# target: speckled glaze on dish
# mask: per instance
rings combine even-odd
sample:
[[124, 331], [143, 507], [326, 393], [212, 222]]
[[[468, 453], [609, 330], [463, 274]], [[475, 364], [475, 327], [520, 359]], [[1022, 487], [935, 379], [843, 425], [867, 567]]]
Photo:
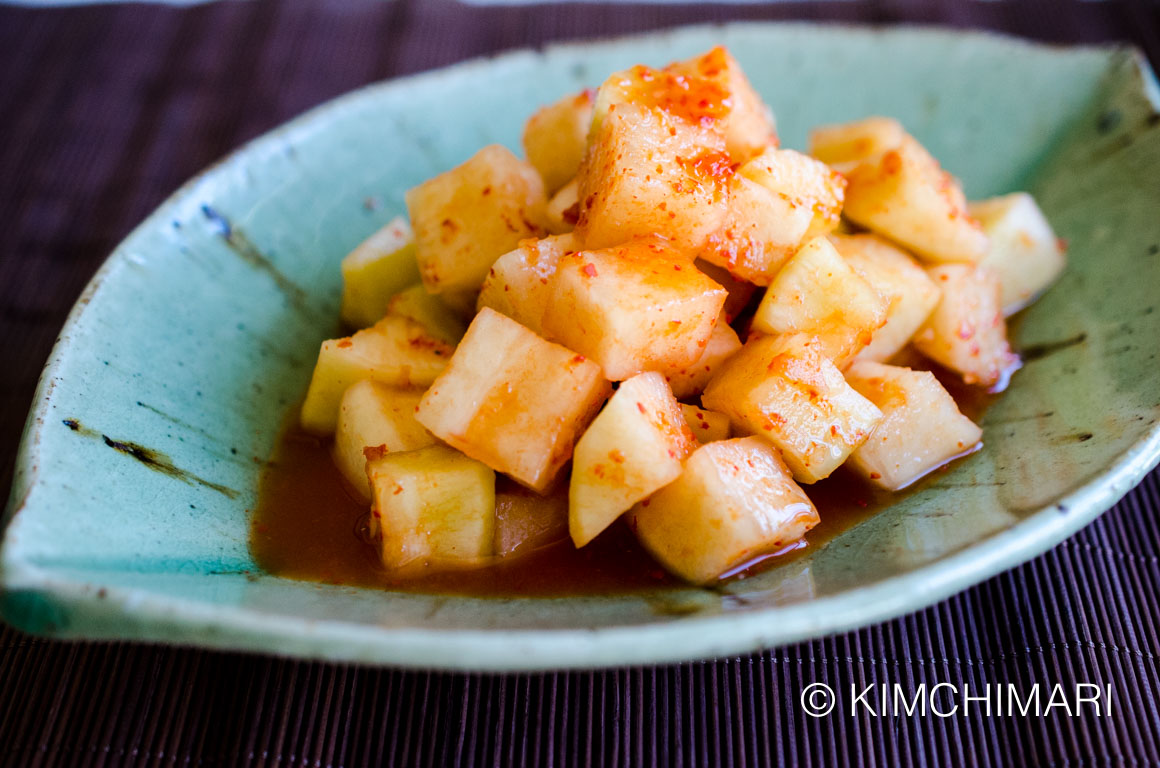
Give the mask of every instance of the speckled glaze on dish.
[[[27, 631], [62, 637], [131, 638], [420, 667], [499, 669], [623, 665], [731, 654], [849, 628], [918, 609], [1045, 550], [1104, 511], [1155, 464], [1160, 448], [1160, 118], [1155, 80], [1138, 55], [1126, 49], [1051, 48], [995, 36], [938, 31], [743, 24], [520, 52], [363, 89], [330, 103], [251, 143], [181, 189], [118, 247], [78, 302], [45, 371], [24, 436], [0, 559], [0, 613]], [[632, 596], [537, 599], [482, 599], [401, 594], [289, 581], [257, 573], [247, 549], [247, 513], [282, 414], [302, 394], [318, 343], [336, 330], [341, 255], [403, 208], [403, 191], [494, 141], [517, 147], [522, 120], [537, 106], [637, 61], [663, 63], [718, 44], [728, 44], [775, 110], [785, 145], [801, 148], [810, 125], [877, 113], [898, 116], [964, 183], [971, 198], [1027, 187], [1071, 245], [1070, 270], [1021, 323], [1026, 363], [1009, 392], [984, 418], [986, 448], [925, 489], [795, 561], [719, 590], [673, 589]]]

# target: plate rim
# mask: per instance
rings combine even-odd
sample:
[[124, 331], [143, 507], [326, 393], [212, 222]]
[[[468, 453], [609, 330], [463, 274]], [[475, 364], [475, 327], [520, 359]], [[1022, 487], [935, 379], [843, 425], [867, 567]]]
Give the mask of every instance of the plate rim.
[[799, 22], [735, 22], [680, 26], [630, 35], [607, 36], [549, 44], [537, 50], [525, 47], [471, 59], [440, 68], [364, 85], [321, 103], [239, 146], [183, 183], [122, 239], [94, 274], [68, 314], [39, 379], [18, 449], [10, 496], [0, 523], [0, 617], [23, 629], [9, 610], [5, 616], [6, 594], [31, 595], [55, 609], [96, 621], [97, 629], [48, 631], [52, 637], [149, 640], [297, 657], [352, 661], [412, 668], [501, 671], [591, 668], [661, 663], [738, 654], [845, 631], [915, 612], [1047, 551], [1102, 514], [1160, 462], [1160, 422], [1154, 424], [1108, 468], [1067, 495], [984, 540], [904, 574], [894, 575], [869, 585], [789, 605], [711, 616], [690, 616], [670, 621], [583, 629], [496, 629], [462, 630], [381, 627], [336, 621], [313, 621], [237, 607], [158, 595], [139, 588], [112, 587], [61, 577], [52, 570], [25, 562], [9, 534], [22, 513], [34, 505], [43, 425], [50, 419], [57, 370], [73, 348], [73, 332], [108, 277], [128, 256], [127, 244], [165, 219], [212, 178], [258, 153], [275, 153], [286, 140], [318, 130], [317, 122], [378, 92], [452, 74], [460, 76], [505, 61], [633, 41], [715, 31], [802, 28], [812, 33], [988, 39], [1056, 54], [1128, 52], [1141, 78], [1141, 93], [1160, 112], [1155, 75], [1139, 49], [1121, 44], [1055, 46], [997, 32], [915, 24], [888, 26]]

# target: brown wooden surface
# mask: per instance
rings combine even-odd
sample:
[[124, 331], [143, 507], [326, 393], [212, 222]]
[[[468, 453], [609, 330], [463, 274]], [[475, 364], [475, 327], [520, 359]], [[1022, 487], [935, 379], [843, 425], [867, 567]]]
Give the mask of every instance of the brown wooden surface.
[[[60, 644], [25, 636], [0, 626], [0, 765], [440, 765], [466, 763], [580, 765], [851, 764], [1143, 766], [1160, 764], [1160, 523], [1160, 479], [1155, 473], [1111, 512], [1048, 554], [915, 615], [843, 635], [735, 659], [605, 672], [510, 676], [426, 674], [127, 644]], [[0, 9], [0, 389], [0, 492], [7, 493], [17, 441], [41, 366], [70, 306], [93, 271], [121, 238], [185, 179], [242, 142], [312, 106], [359, 85], [513, 47], [728, 18], [788, 18], [880, 23], [916, 21], [991, 28], [1056, 42], [1131, 40], [1160, 60], [1160, 7], [1151, 2], [861, 1], [739, 6], [616, 6], [569, 4], [524, 8], [469, 8], [447, 1], [334, 2], [226, 3], [183, 9], [146, 6], [104, 6], [59, 10]], [[818, 680], [840, 687], [876, 682], [982, 684], [1085, 681], [1113, 684], [1117, 707], [1111, 718], [804, 718], [797, 703], [802, 687]]]

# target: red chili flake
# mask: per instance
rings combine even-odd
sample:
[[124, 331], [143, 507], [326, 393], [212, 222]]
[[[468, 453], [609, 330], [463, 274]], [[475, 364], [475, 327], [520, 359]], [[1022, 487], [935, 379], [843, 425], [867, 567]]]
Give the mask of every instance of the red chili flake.
[[876, 472], [872, 472], [869, 474], [869, 478], [873, 480], [876, 480], [881, 478], [881, 474]]
[[901, 171], [903, 162], [900, 154], [896, 151], [891, 151], [884, 156], [881, 162], [881, 167], [884, 173], [891, 175], [897, 174]]
[[578, 354], [573, 357], [571, 362], [575, 364], [579, 364], [585, 362], [586, 360], [585, 356]]
[[583, 266], [582, 271], [584, 274], [590, 277], [594, 277], [597, 276], [597, 271], [593, 263], [588, 263]]
[[396, 487], [393, 492], [393, 495], [397, 495], [401, 494], [404, 490], [404, 487], [401, 485], [397, 484]]
[[340, 348], [347, 348], [352, 346], [353, 342], [348, 338], [343, 338], [338, 341], [337, 346]]
[[645, 406], [641, 402], [637, 402], [636, 404], [639, 411], [643, 414], [647, 413]]

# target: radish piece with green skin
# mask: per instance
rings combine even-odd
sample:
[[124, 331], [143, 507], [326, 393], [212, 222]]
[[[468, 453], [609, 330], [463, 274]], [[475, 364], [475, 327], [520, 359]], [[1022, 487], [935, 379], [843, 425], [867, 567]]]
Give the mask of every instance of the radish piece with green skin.
[[332, 451], [335, 463], [350, 485], [366, 499], [370, 499], [370, 489], [366, 474], [366, 449], [373, 448], [388, 452], [413, 450], [433, 444], [437, 441], [415, 418], [415, 411], [423, 392], [415, 390], [401, 390], [385, 386], [370, 380], [363, 380], [348, 388], [342, 397]]
[[366, 470], [373, 497], [370, 534], [379, 541], [381, 558], [386, 568], [395, 569], [415, 566], [426, 568], [478, 567], [494, 554], [495, 504], [495, 474], [487, 466], [443, 445], [432, 445], [418, 450], [368, 455]]
[[447, 367], [453, 347], [429, 333], [423, 326], [407, 318], [388, 315], [372, 326], [345, 338], [323, 341], [300, 415], [301, 426], [307, 431], [319, 435], [329, 435], [335, 431], [341, 398], [348, 387], [365, 378], [397, 388], [426, 387]]

